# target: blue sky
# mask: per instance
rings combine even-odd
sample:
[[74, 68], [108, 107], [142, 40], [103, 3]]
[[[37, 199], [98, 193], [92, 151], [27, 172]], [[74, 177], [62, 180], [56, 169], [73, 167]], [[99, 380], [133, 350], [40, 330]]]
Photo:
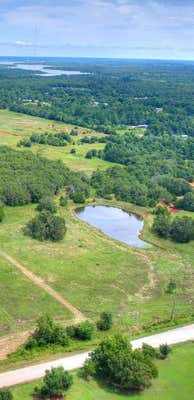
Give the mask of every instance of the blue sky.
[[189, 59], [194, 60], [194, 0], [71, 0], [0, 0], [0, 56], [8, 55], [19, 56], [31, 55], [44, 56], [59, 56], [108, 57], [131, 58]]

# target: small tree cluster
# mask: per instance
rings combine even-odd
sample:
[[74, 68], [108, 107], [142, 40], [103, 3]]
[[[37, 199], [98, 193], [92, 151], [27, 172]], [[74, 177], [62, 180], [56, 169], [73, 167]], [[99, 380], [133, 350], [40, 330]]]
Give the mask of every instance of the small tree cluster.
[[27, 225], [25, 231], [26, 234], [37, 240], [43, 241], [50, 240], [54, 242], [60, 241], [64, 238], [66, 231], [66, 226], [65, 221], [62, 217], [56, 216], [47, 211], [47, 212], [43, 211], [45, 212], [42, 212], [31, 220]]
[[92, 375], [101, 380], [106, 384], [111, 386], [122, 392], [129, 392], [140, 391], [150, 386], [153, 378], [157, 377], [158, 373], [157, 369], [152, 360], [152, 358], [147, 355], [146, 356], [142, 350], [132, 350], [127, 338], [119, 335], [107, 338], [98, 345], [96, 349], [90, 355], [90, 360], [86, 362], [83, 372], [87, 376]]
[[25, 348], [28, 349], [32, 349], [36, 347], [42, 347], [50, 345], [60, 345], [64, 346], [68, 345], [69, 341], [69, 339], [65, 329], [61, 325], [57, 324], [55, 324], [49, 316], [43, 316], [38, 319], [37, 323], [37, 327], [35, 331], [31, 337], [30, 337], [26, 343]]
[[167, 357], [171, 351], [171, 347], [167, 344], [164, 344], [160, 345], [159, 349], [156, 349], [149, 345], [145, 343], [143, 343], [142, 350], [145, 356], [151, 357], [152, 359], [156, 358], [161, 359], [163, 360], [167, 358]]
[[169, 213], [159, 213], [155, 218], [153, 225], [153, 231], [163, 238], [171, 238], [173, 241], [182, 243], [186, 243], [194, 239], [194, 220], [191, 218], [186, 216], [182, 217], [177, 217], [173, 219], [171, 217]]
[[73, 378], [71, 374], [69, 372], [65, 371], [63, 367], [59, 367], [57, 368], [52, 368], [51, 370], [47, 370], [43, 379], [43, 385], [41, 389], [36, 389], [35, 391], [35, 395], [38, 395], [46, 399], [53, 397], [63, 397], [66, 393], [73, 383]]
[[70, 326], [66, 328], [66, 332], [68, 336], [75, 339], [84, 340], [91, 340], [95, 332], [95, 325], [92, 323], [88, 321], [84, 321], [79, 324], [74, 326]]

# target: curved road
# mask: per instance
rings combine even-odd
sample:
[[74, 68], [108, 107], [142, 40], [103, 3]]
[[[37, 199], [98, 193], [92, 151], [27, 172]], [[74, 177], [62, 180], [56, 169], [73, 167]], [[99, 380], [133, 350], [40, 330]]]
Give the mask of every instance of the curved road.
[[[82, 367], [86, 359], [88, 358], [89, 352], [83, 353], [71, 356], [41, 364], [27, 367], [20, 369], [3, 373], [0, 374], [0, 388], [7, 386], [12, 386], [21, 383], [32, 381], [43, 377], [46, 369], [50, 369], [52, 367], [56, 367], [63, 366], [65, 370], [72, 370], [77, 369]], [[137, 348], [141, 347], [144, 342], [151, 345], [154, 347], [159, 347], [161, 344], [166, 343], [170, 345], [178, 343], [185, 342], [190, 340], [194, 340], [194, 324], [174, 329], [168, 331], [138, 339], [131, 342], [133, 348]]]

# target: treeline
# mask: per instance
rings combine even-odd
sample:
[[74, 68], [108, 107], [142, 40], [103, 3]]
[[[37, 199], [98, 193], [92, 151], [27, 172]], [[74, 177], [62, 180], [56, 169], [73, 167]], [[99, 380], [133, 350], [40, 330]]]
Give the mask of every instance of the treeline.
[[176, 242], [183, 243], [187, 243], [194, 239], [194, 222], [193, 218], [187, 216], [179, 217], [172, 218], [167, 209], [163, 207], [159, 207], [156, 211], [156, 216], [154, 220], [153, 227], [153, 231], [159, 236], [166, 239], [169, 238]]
[[31, 135], [29, 139], [23, 139], [18, 142], [18, 147], [31, 147], [33, 143], [34, 144], [49, 145], [59, 147], [63, 147], [72, 142], [72, 138], [71, 137], [68, 133], [62, 132], [60, 133], [53, 133], [35, 134]]
[[29, 151], [23, 151], [19, 152], [5, 146], [0, 146], [0, 201], [4, 204], [11, 206], [16, 206], [31, 203], [38, 203], [42, 198], [51, 197], [57, 194], [60, 189], [65, 188], [71, 198], [80, 195], [84, 199], [89, 194], [90, 186], [87, 177], [82, 173], [76, 173], [71, 171], [60, 161], [52, 161], [34, 154]]
[[180, 208], [187, 207], [186, 209], [192, 211], [193, 207], [193, 201], [192, 188], [189, 182], [193, 182], [194, 170], [193, 156], [194, 152], [194, 140], [191, 138], [185, 141], [174, 136], [165, 135], [158, 137], [148, 136], [140, 137], [130, 134], [110, 136], [105, 147], [104, 151], [90, 150], [85, 157], [89, 158], [97, 156], [111, 162], [123, 164], [125, 166], [116, 166], [109, 168], [105, 171], [96, 170], [93, 174], [91, 180], [91, 184], [96, 190], [98, 195], [106, 198], [114, 194], [117, 200], [121, 200], [133, 203], [142, 206], [150, 206], [152, 207], [162, 200], [168, 203], [176, 199], [177, 196], [186, 196], [185, 201], [179, 201]]

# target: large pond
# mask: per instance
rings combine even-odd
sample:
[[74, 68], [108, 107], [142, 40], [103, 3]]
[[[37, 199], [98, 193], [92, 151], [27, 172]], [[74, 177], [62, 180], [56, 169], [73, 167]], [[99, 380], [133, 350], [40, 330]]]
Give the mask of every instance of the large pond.
[[76, 215], [82, 220], [99, 229], [105, 234], [110, 237], [131, 246], [144, 248], [150, 245], [139, 238], [141, 232], [143, 228], [144, 221], [134, 214], [130, 214], [118, 208], [106, 206], [87, 206], [87, 207], [80, 209], [76, 211]]
[[54, 69], [52, 66], [44, 64], [24, 63], [17, 63], [13, 61], [7, 61], [9, 62], [4, 61], [0, 61], [0, 64], [5, 65], [10, 68], [15, 69], [19, 69], [24, 70], [31, 71], [35, 72], [35, 75], [38, 75], [44, 77], [56, 76], [67, 75], [87, 75], [90, 73], [85, 72], [75, 71], [71, 71], [59, 69]]

